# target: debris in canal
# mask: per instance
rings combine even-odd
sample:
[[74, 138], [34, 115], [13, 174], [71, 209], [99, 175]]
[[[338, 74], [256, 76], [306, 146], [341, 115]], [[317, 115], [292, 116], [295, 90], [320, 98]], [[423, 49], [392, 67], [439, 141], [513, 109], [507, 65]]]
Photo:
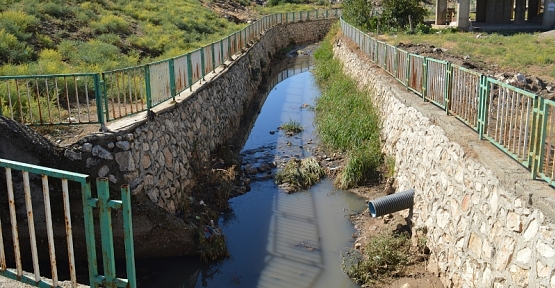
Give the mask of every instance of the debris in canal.
[[303, 127], [301, 126], [300, 122], [290, 119], [289, 122], [285, 123], [284, 123], [277, 129], [283, 130], [285, 131], [287, 136], [291, 136], [295, 134], [299, 133], [303, 131]]
[[285, 189], [288, 194], [303, 189], [309, 188], [325, 176], [325, 171], [314, 157], [310, 157], [301, 160], [297, 159], [292, 159], [287, 162], [284, 168], [276, 173], [275, 181], [281, 188]]

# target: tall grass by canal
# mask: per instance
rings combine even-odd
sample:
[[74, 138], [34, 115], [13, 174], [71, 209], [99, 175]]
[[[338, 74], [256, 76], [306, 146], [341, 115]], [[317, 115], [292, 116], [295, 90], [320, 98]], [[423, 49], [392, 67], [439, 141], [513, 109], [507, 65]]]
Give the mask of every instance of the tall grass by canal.
[[361, 91], [357, 89], [356, 81], [342, 73], [342, 64], [337, 60], [333, 58], [333, 47], [335, 38], [340, 29], [337, 23], [332, 28], [314, 55], [316, 66], [313, 71], [316, 81], [322, 92], [321, 96], [316, 100], [316, 116], [317, 130], [323, 145], [332, 150], [346, 152], [348, 156], [348, 162], [335, 181], [336, 186], [344, 189], [361, 185], [374, 178], [382, 162], [381, 144], [379, 136], [380, 132], [379, 117], [369, 94], [373, 91]]

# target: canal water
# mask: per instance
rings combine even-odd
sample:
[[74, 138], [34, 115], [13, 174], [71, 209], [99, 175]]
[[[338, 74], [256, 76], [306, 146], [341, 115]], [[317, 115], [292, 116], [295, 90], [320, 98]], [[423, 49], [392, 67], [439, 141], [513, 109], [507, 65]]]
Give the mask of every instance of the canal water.
[[[336, 288], [359, 287], [341, 271], [342, 256], [352, 245], [352, 234], [355, 232], [348, 215], [365, 209], [365, 201], [354, 194], [334, 188], [330, 179], [325, 179], [308, 190], [287, 194], [273, 182], [273, 174], [266, 173], [252, 177], [251, 192], [231, 199], [229, 211], [220, 215], [219, 224], [225, 235], [230, 254], [229, 258], [214, 264], [202, 264], [196, 259], [186, 257], [155, 260], [137, 260], [137, 271], [139, 287], [301, 287]], [[318, 144], [313, 123], [314, 113], [312, 108], [319, 92], [310, 70], [310, 56], [295, 57], [290, 67], [280, 73], [270, 84], [277, 83], [268, 94], [242, 151], [244, 165], [256, 166], [272, 163], [282, 164], [292, 157], [301, 158], [310, 156], [312, 150]], [[282, 124], [290, 121], [299, 122], [305, 131], [293, 136], [287, 136], [283, 131], [276, 129]], [[155, 271], [140, 271], [142, 267], [156, 267]]]

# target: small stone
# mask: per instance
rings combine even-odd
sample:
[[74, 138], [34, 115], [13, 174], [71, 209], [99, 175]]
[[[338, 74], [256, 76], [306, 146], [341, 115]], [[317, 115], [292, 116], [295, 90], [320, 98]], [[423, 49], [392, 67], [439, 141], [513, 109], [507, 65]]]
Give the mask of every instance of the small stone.
[[548, 266], [544, 264], [540, 261], [537, 261], [536, 266], [537, 276], [541, 278], [549, 276], [549, 274], [550, 270]]
[[84, 143], [81, 148], [81, 151], [87, 153], [91, 152], [92, 151], [92, 147], [93, 147], [91, 143]]
[[511, 277], [514, 283], [518, 285], [520, 285], [520, 287], [528, 287], [528, 282], [529, 278], [528, 273], [529, 275], [529, 271], [521, 268], [515, 265], [512, 265], [509, 270], [510, 270]]
[[82, 160], [81, 152], [77, 152], [70, 149], [66, 149], [64, 152], [64, 156], [72, 161], [81, 160]]
[[173, 166], [173, 157], [170, 150], [166, 147], [163, 152], [165, 161], [167, 167], [172, 168]]
[[117, 143], [116, 141], [116, 146], [121, 149], [125, 151], [130, 149], [130, 143], [127, 141], [118, 141]]
[[533, 221], [531, 221], [523, 235], [524, 239], [527, 241], [535, 237], [538, 231], [538, 222], [535, 218]]
[[144, 176], [144, 183], [145, 189], [149, 189], [153, 187], [154, 187], [154, 179], [153, 175], [149, 174], [148, 174]]
[[108, 178], [110, 182], [111, 182], [115, 184], [117, 184], [117, 179], [114, 175], [110, 174]]
[[134, 140], [134, 135], [132, 133], [128, 133], [124, 135], [124, 139], [128, 141], [130, 141]]
[[150, 147], [148, 143], [144, 142], [146, 143], [141, 144], [143, 145], [142, 150], [146, 152], [147, 151], [148, 151]]
[[122, 136], [117, 136], [116, 139], [118, 141], [122, 141], [123, 137], [122, 139]]
[[522, 264], [528, 264], [531, 258], [531, 256], [532, 252], [530, 248], [526, 247], [518, 252], [517, 254], [516, 261]]
[[91, 157], [92, 158], [87, 158], [86, 163], [86, 168], [89, 168], [95, 166], [101, 162], [101, 160], [100, 159], [96, 159]]
[[472, 232], [470, 236], [469, 243], [469, 249], [479, 258], [480, 258], [482, 250], [482, 242], [481, 238], [473, 232]]
[[521, 84], [527, 84], [526, 79], [526, 78], [523, 74], [519, 73], [517, 73], [514, 77], [516, 81], [517, 81]]
[[107, 148], [109, 149], [113, 149], [115, 146], [113, 142], [111, 142], [107, 144]]
[[104, 176], [108, 175], [109, 171], [110, 171], [107, 165], [105, 165], [101, 167], [98, 172], [98, 176], [101, 177], [106, 177]]
[[147, 194], [151, 200], [152, 202], [157, 203], [159, 198], [159, 190], [155, 188], [147, 192]]
[[136, 170], [135, 166], [135, 162], [133, 160], [132, 155], [130, 151], [124, 151], [126, 152], [122, 152], [116, 153], [115, 158], [116, 162], [120, 165], [119, 166], [120, 171], [126, 172], [130, 171], [134, 171]]
[[360, 250], [360, 249], [362, 246], [362, 244], [360, 243], [356, 243], [354, 247], [355, 249]]
[[555, 250], [551, 247], [544, 243], [540, 242], [538, 242], [537, 247], [537, 252], [543, 257], [548, 259], [553, 257], [554, 255], [555, 257]]
[[512, 230], [516, 232], [521, 232], [522, 230], [522, 223], [520, 219], [520, 215], [514, 212], [509, 212], [507, 215], [507, 227]]
[[97, 145], [92, 148], [92, 154], [93, 156], [108, 160], [112, 160], [113, 159], [113, 155], [108, 151], [103, 148], [99, 145]]
[[151, 166], [151, 163], [150, 156], [146, 154], [144, 155], [143, 156], [141, 160], [142, 168], [146, 170], [147, 169]]

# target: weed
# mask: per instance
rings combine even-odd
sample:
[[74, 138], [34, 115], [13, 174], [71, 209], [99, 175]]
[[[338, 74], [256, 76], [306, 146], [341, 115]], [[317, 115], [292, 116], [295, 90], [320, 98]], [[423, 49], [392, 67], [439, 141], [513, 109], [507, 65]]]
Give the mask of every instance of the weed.
[[358, 252], [354, 252], [344, 256], [342, 266], [344, 272], [358, 283], [362, 284], [373, 285], [379, 283], [382, 279], [387, 277], [402, 276], [404, 273], [404, 267], [411, 262], [410, 256], [410, 238], [406, 233], [396, 234], [375, 235], [366, 246], [364, 250], [364, 255]]
[[336, 150], [348, 152], [348, 162], [336, 179], [335, 184], [341, 188], [348, 188], [359, 185], [372, 178], [376, 173], [381, 164], [381, 144], [379, 136], [379, 118], [375, 108], [370, 100], [369, 91], [361, 91], [357, 89], [356, 82], [351, 78], [343, 74], [341, 62], [333, 58], [333, 38], [339, 28], [335, 24], [315, 54], [316, 67], [312, 70], [322, 93], [315, 104], [317, 131], [324, 145]]
[[290, 122], [284, 123], [279, 127], [280, 129], [285, 131], [286, 132], [295, 134], [303, 131], [303, 127], [301, 126], [300, 122], [291, 119], [288, 121]]
[[284, 168], [276, 173], [275, 180], [276, 184], [283, 184], [287, 183], [290, 188], [290, 192], [308, 188], [315, 184], [318, 180], [325, 176], [325, 172], [315, 158], [310, 157], [301, 160], [293, 159], [287, 162]]
[[395, 174], [395, 162], [396, 160], [394, 156], [386, 156], [385, 161], [385, 166], [386, 170], [384, 176], [384, 177], [389, 178], [393, 178]]

